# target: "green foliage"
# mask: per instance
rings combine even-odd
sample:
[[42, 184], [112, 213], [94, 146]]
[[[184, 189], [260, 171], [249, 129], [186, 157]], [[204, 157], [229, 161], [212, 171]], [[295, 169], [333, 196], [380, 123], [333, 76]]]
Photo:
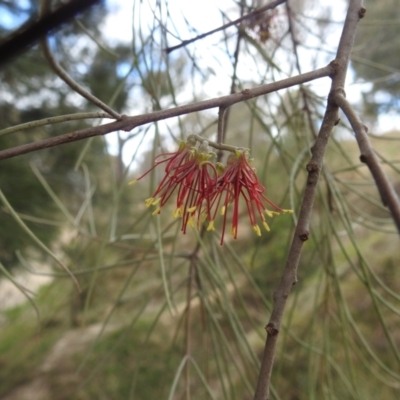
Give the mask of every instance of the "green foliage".
[[367, 82], [372, 83], [371, 88], [363, 93], [366, 110], [376, 116], [378, 112], [399, 111], [400, 107], [399, 101], [400, 85], [399, 70], [400, 72], [400, 61], [397, 55], [399, 51], [399, 44], [396, 39], [400, 33], [400, 12], [397, 0], [384, 0], [379, 2], [373, 1], [367, 1], [365, 5], [367, 11], [366, 16], [360, 25], [357, 35], [355, 51], [352, 65], [355, 71], [357, 76]]
[[[282, 275], [308, 177], [306, 170], [326, 100], [316, 94], [311, 83], [237, 104], [228, 110], [225, 143], [250, 148], [253, 164], [269, 198], [282, 207], [293, 209], [295, 213], [267, 219], [272, 231], [257, 237], [252, 231], [244, 201], [240, 204], [238, 240], [227, 234], [224, 246], [220, 246], [221, 215], [215, 232], [191, 229], [183, 236], [180, 219], [171, 217], [175, 207], [173, 197], [156, 217], [145, 206], [165, 172], [160, 167], [131, 187], [127, 183], [149, 169], [158, 154], [176, 150], [178, 140], [195, 133], [215, 141], [218, 111], [198, 112], [117, 133], [117, 150], [111, 156], [106, 142], [101, 138], [61, 146], [1, 162], [0, 188], [31, 231], [57, 255], [79, 281], [79, 292], [65, 271], [57, 269], [2, 207], [0, 211], [0, 261], [10, 267], [18, 262], [22, 268], [11, 270], [19, 283], [21, 270], [31, 278], [43, 273], [53, 279], [34, 295], [29, 292], [30, 284], [24, 284], [41, 312], [40, 330], [31, 308], [24, 304], [3, 312], [0, 322], [0, 382], [0, 396], [15, 395], [24, 383], [29, 391], [39, 378], [52, 400], [189, 398], [234, 400], [252, 398], [266, 335], [264, 328], [273, 307], [273, 296]], [[397, 267], [398, 235], [365, 165], [361, 164], [355, 141], [343, 139], [347, 125], [338, 125], [330, 140], [298, 272], [283, 321], [272, 382], [271, 399], [355, 399], [396, 398], [399, 384], [399, 336], [396, 330], [400, 314], [399, 279]], [[170, 56], [162, 50], [182, 35], [163, 1], [150, 10], [144, 2], [134, 2], [133, 43], [99, 48], [88, 44], [69, 52], [83, 37], [76, 25], [67, 25], [53, 39], [52, 45], [57, 57], [73, 77], [118, 112], [138, 114], [201, 100], [216, 95], [213, 86], [226, 84], [224, 94], [295, 75], [297, 67], [287, 24], [289, 12], [282, 10], [257, 23], [252, 40], [241, 40], [240, 29], [223, 32], [206, 50], [221, 67], [216, 80], [199, 41]], [[6, 88], [20, 103], [1, 98], [0, 129], [19, 123], [95, 109], [56, 78], [34, 48], [1, 73]], [[0, 147], [5, 148], [96, 125], [91, 120], [73, 120], [0, 136]], [[395, 187], [400, 187], [397, 147], [399, 132], [370, 139]], [[310, 2], [291, 3], [295, 30], [305, 42], [313, 33], [301, 7], [311, 7]], [[101, 41], [100, 15], [89, 12], [82, 20], [97, 39]], [[320, 22], [320, 47], [311, 56], [319, 60], [326, 20]], [[270, 36], [261, 38], [260, 29], [266, 29]], [[132, 164], [126, 164], [127, 152]]]

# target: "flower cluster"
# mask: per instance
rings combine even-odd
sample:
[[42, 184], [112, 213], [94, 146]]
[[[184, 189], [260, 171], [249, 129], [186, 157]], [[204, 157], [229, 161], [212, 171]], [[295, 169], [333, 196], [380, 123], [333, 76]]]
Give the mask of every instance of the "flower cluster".
[[[235, 240], [238, 233], [239, 211], [239, 202], [241, 197], [244, 199], [252, 227], [257, 235], [261, 237], [261, 230], [257, 221], [260, 221], [265, 230], [270, 230], [265, 218], [284, 213], [289, 213], [293, 211], [281, 209], [265, 196], [265, 189], [258, 180], [255, 170], [251, 167], [248, 150], [229, 148], [232, 152], [228, 158], [226, 167], [220, 163], [213, 164], [210, 160], [215, 154], [208, 151], [208, 142], [203, 139], [197, 148], [195, 135], [191, 135], [187, 142], [181, 142], [178, 149], [175, 153], [165, 153], [157, 156], [153, 167], [140, 177], [130, 183], [135, 183], [161, 164], [165, 164], [164, 170], [165, 174], [159, 185], [151, 197], [146, 200], [147, 207], [155, 206], [154, 215], [160, 213], [162, 208], [176, 191], [176, 206], [173, 216], [182, 218], [181, 229], [185, 234], [188, 225], [199, 229], [202, 223], [208, 221], [207, 231], [214, 230], [216, 217], [220, 213], [222, 217], [222, 228], [221, 245], [223, 244], [228, 212], [232, 208], [231, 234]], [[213, 147], [220, 148], [218, 144], [210, 142]], [[267, 204], [272, 207], [273, 211], [267, 208]]]

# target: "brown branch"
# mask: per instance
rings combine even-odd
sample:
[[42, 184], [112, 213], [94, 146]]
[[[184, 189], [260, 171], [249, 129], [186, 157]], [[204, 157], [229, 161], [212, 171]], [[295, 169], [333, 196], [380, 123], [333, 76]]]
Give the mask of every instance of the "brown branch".
[[[44, 55], [48, 63], [53, 70], [64, 82], [70, 86], [72, 90], [79, 94], [90, 102], [94, 104], [111, 115], [117, 119], [121, 119], [121, 115], [115, 111], [110, 107], [104, 103], [85, 89], [72, 78], [62, 67], [57, 61], [51, 52], [49, 44], [47, 38], [43, 37], [41, 40], [41, 48]], [[42, 16], [48, 15], [50, 12], [50, 8], [51, 2], [48, 0], [42, 0], [41, 7], [41, 12]]]
[[226, 126], [225, 125], [225, 114], [227, 110], [226, 107], [222, 106], [220, 107], [219, 108], [218, 116], [217, 135], [217, 143], [221, 144], [224, 143], [224, 135]]
[[390, 212], [400, 234], [400, 204], [399, 199], [391, 183], [380, 165], [379, 160], [371, 145], [367, 134], [367, 130], [349, 102], [346, 99], [343, 94], [337, 93], [333, 99], [342, 110], [348, 119], [355, 134], [358, 145], [361, 153], [360, 158], [361, 162], [366, 163], [374, 179], [384, 205], [389, 208]]
[[121, 119], [121, 115], [115, 111], [110, 107], [85, 89], [72, 78], [62, 67], [56, 60], [51, 52], [48, 42], [47, 38], [43, 38], [41, 41], [41, 45], [42, 51], [48, 63], [55, 73], [74, 91], [79, 94], [87, 100], [117, 119]]
[[120, 120], [106, 124], [77, 131], [31, 143], [0, 151], [0, 160], [6, 159], [39, 150], [56, 146], [63, 144], [85, 139], [91, 137], [103, 135], [120, 130], [130, 131], [136, 127], [149, 123], [166, 119], [190, 113], [218, 107], [225, 107], [263, 95], [282, 89], [288, 88], [296, 85], [332, 75], [335, 70], [335, 65], [331, 63], [327, 66], [313, 71], [275, 82], [259, 86], [252, 89], [245, 89], [240, 92], [195, 103], [164, 110], [157, 111], [150, 113], [129, 117], [125, 116]]
[[309, 238], [309, 225], [317, 188], [318, 179], [323, 163], [324, 156], [329, 137], [335, 125], [338, 121], [338, 107], [332, 100], [336, 93], [343, 91], [349, 60], [350, 53], [353, 46], [357, 23], [365, 10], [362, 6], [362, 0], [351, 0], [339, 44], [336, 59], [334, 63], [336, 70], [332, 78], [331, 89], [326, 110], [318, 136], [312, 150], [312, 157], [307, 166], [308, 177], [297, 224], [283, 274], [278, 287], [273, 296], [274, 304], [270, 319], [266, 327], [267, 337], [256, 390], [253, 400], [265, 400], [269, 398], [269, 392], [271, 376], [278, 339], [287, 299], [292, 287], [297, 281], [297, 270], [303, 244]]
[[272, 2], [249, 13], [235, 20], [221, 26], [215, 29], [197, 36], [191, 39], [183, 41], [178, 45], [164, 49], [168, 55], [170, 53], [173, 51], [186, 46], [196, 41], [204, 38], [212, 34], [216, 33], [229, 27], [237, 24], [245, 20], [268, 10], [275, 8], [279, 5], [286, 2], [288, 0], [277, 0]]
[[60, 28], [64, 23], [73, 18], [79, 13], [98, 2], [100, 0], [72, 0], [65, 4], [64, 4], [52, 12], [42, 17], [34, 22], [30, 21], [15, 32], [9, 37], [4, 40], [0, 45], [0, 65], [8, 61], [30, 46], [38, 40], [44, 35], [55, 29]]

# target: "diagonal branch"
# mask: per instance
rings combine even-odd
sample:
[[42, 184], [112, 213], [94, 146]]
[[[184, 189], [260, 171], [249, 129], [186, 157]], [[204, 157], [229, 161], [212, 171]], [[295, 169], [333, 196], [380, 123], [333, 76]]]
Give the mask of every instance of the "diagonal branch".
[[[111, 115], [117, 119], [121, 119], [121, 115], [115, 111], [110, 107], [85, 89], [72, 78], [62, 67], [57, 61], [51, 52], [47, 37], [43, 37], [41, 41], [41, 45], [42, 51], [48, 63], [55, 73], [77, 93], [98, 107]], [[47, 0], [43, 0], [41, 6], [41, 13], [43, 17], [50, 12], [50, 2]]]
[[63, 122], [80, 120], [87, 119], [93, 119], [97, 118], [102, 119], [108, 118], [113, 119], [108, 113], [100, 112], [88, 112], [86, 113], [77, 113], [71, 114], [61, 115], [54, 117], [50, 117], [39, 120], [24, 123], [0, 130], [0, 137], [13, 133], [18, 132], [25, 130], [53, 124], [57, 124]]
[[69, 20], [73, 18], [79, 13], [83, 11], [98, 2], [100, 0], [70, 0], [67, 4], [63, 4], [52, 12], [42, 16], [38, 20], [33, 23], [30, 21], [8, 37], [0, 44], [0, 65], [8, 61], [33, 44], [44, 35], [60, 27]]
[[381, 197], [383, 204], [388, 207], [399, 232], [400, 234], [400, 204], [399, 199], [390, 181], [381, 167], [377, 156], [372, 148], [371, 144], [367, 135], [366, 127], [362, 123], [360, 119], [352, 107], [343, 94], [337, 93], [333, 99], [342, 110], [348, 119], [355, 133], [359, 148], [361, 152], [360, 161], [366, 163], [375, 181]]
[[317, 79], [333, 75], [335, 68], [332, 63], [327, 66], [313, 71], [275, 82], [259, 86], [252, 89], [245, 89], [240, 92], [195, 103], [164, 110], [156, 111], [151, 113], [130, 117], [125, 116], [120, 120], [106, 124], [77, 131], [31, 143], [0, 151], [0, 160], [10, 158], [42, 149], [56, 146], [84, 139], [95, 136], [99, 136], [120, 130], [129, 131], [139, 126], [153, 122], [167, 119], [194, 112], [201, 111], [213, 108], [225, 107], [279, 90], [294, 86]]
[[364, 14], [365, 10], [362, 6], [362, 0], [350, 0], [349, 8], [347, 14], [338, 48], [336, 60], [332, 63], [337, 67], [332, 79], [331, 89], [326, 110], [318, 136], [312, 150], [312, 157], [307, 166], [308, 176], [298, 221], [282, 277], [278, 287], [273, 296], [274, 304], [270, 320], [266, 327], [267, 337], [256, 390], [253, 400], [265, 400], [269, 398], [270, 383], [277, 343], [288, 296], [293, 286], [297, 281], [297, 270], [304, 242], [309, 238], [309, 225], [316, 193], [319, 176], [322, 167], [325, 152], [331, 132], [339, 120], [338, 114], [339, 108], [333, 100], [335, 94], [343, 91], [351, 50], [353, 46], [357, 24], [359, 20]]
[[276, 8], [279, 5], [286, 2], [288, 0], [276, 0], [245, 15], [235, 20], [221, 26], [215, 29], [197, 36], [191, 39], [182, 41], [183, 42], [178, 45], [164, 49], [168, 55], [170, 53], [173, 51], [186, 46], [194, 42], [225, 29], [231, 26], [236, 25], [245, 20], [268, 10]]
[[117, 119], [121, 118], [120, 114], [115, 111], [81, 86], [64, 70], [54, 57], [51, 52], [49, 46], [47, 38], [41, 40], [42, 51], [47, 61], [55, 73], [76, 92], [89, 101], [112, 116]]

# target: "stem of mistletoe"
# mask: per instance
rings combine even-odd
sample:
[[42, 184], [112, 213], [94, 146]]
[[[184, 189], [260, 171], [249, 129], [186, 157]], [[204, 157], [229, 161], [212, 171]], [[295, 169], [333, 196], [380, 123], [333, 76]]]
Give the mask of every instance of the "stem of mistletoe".
[[196, 134], [190, 134], [187, 139], [188, 141], [193, 140], [197, 141], [200, 143], [204, 143], [202, 142], [206, 141], [208, 145], [218, 150], [225, 151], [229, 151], [234, 153], [238, 150], [246, 150], [244, 149], [245, 148], [228, 145], [221, 143], [217, 143], [204, 138]]

